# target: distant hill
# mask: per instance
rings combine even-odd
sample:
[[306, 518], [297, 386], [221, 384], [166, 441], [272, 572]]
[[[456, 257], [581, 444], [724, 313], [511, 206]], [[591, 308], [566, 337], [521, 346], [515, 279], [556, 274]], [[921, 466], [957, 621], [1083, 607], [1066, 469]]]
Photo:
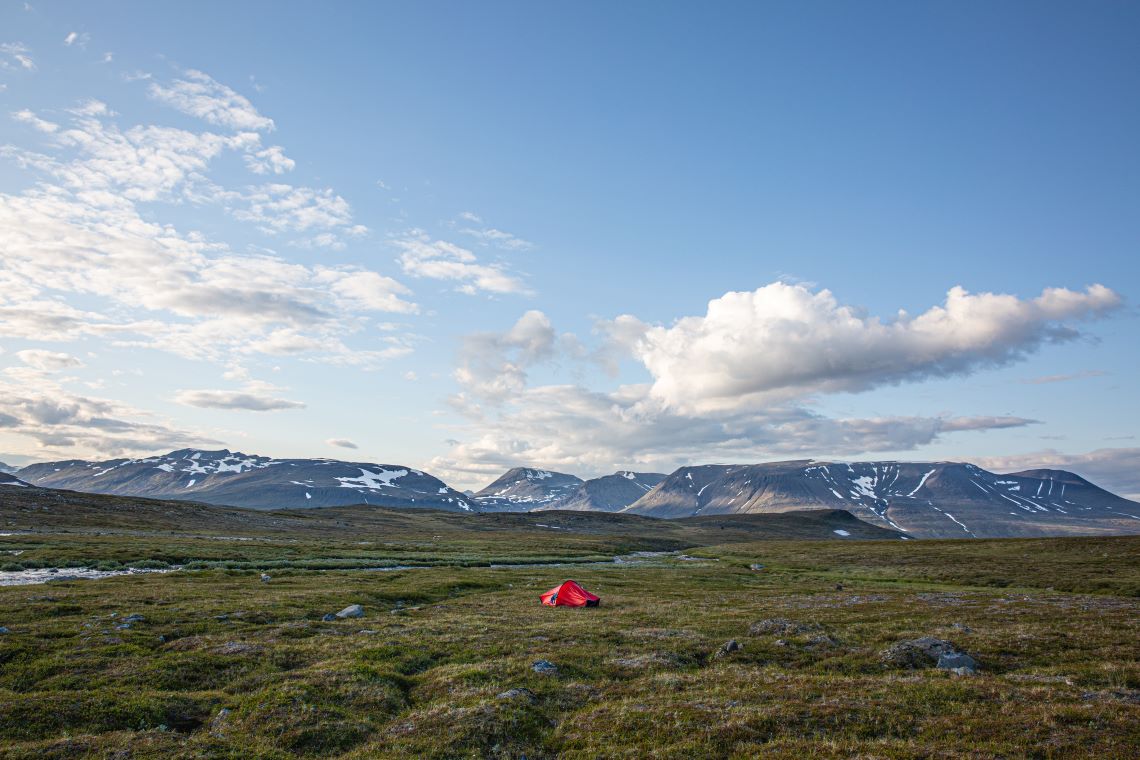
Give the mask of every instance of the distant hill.
[[89, 492], [163, 499], [178, 499], [257, 509], [326, 507], [365, 503], [397, 507], [421, 507], [471, 512], [470, 498], [454, 490], [435, 477], [406, 466], [321, 459], [278, 459], [223, 450], [212, 451], [183, 449], [163, 455], [137, 459], [117, 459], [98, 462], [75, 460], [28, 465], [17, 472], [21, 479], [38, 486]]
[[545, 507], [552, 508], [572, 495], [584, 482], [581, 478], [563, 473], [533, 468], [518, 467], [509, 470], [486, 487], [474, 494], [473, 500], [481, 511], [528, 511]]
[[845, 509], [870, 523], [903, 531], [915, 537], [942, 538], [1140, 533], [1140, 504], [1121, 498], [1069, 472], [1054, 470], [1032, 470], [1006, 475], [993, 474], [969, 463], [837, 462], [795, 461], [748, 465], [710, 465], [680, 468], [626, 509], [632, 513], [671, 518], [721, 514], [752, 514], [816, 508]]
[[637, 501], [655, 486], [665, 479], [666, 475], [658, 473], [639, 473], [628, 471], [620, 471], [614, 474], [585, 481], [573, 492], [564, 499], [549, 507], [539, 508], [578, 511], [596, 511], [615, 512], [621, 510]]

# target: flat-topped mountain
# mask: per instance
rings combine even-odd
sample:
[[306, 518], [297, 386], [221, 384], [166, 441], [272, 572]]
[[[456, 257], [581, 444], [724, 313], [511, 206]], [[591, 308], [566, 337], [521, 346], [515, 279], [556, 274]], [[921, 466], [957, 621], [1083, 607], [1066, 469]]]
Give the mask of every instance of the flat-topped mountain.
[[28, 465], [17, 472], [20, 479], [38, 486], [88, 492], [163, 499], [177, 499], [258, 509], [273, 509], [339, 506], [363, 503], [399, 507], [424, 507], [463, 511], [472, 510], [470, 498], [454, 490], [435, 477], [406, 466], [348, 462], [325, 459], [277, 459], [226, 450], [210, 451], [183, 449], [159, 456], [136, 459], [116, 459], [99, 462], [76, 460]]
[[576, 476], [542, 469], [520, 467], [509, 470], [489, 485], [474, 494], [473, 499], [481, 511], [528, 511], [544, 507], [551, 508], [573, 494], [584, 481]]
[[1057, 470], [1032, 470], [1006, 475], [995, 474], [968, 463], [934, 462], [928, 463], [880, 462], [835, 463], [806, 460], [749, 465], [709, 465], [680, 468], [627, 509], [634, 513], [660, 517], [775, 512], [812, 508], [845, 509], [871, 523], [900, 530], [917, 537], [940, 538], [1140, 533], [1140, 505], [1103, 490], [1074, 474]]

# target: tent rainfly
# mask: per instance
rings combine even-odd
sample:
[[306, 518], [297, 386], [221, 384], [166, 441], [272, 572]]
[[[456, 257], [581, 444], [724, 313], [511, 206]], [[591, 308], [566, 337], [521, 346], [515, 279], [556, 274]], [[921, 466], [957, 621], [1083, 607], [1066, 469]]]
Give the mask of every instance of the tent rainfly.
[[600, 604], [600, 598], [584, 589], [576, 581], [568, 580], [541, 595], [540, 600], [543, 605], [552, 606], [595, 607]]

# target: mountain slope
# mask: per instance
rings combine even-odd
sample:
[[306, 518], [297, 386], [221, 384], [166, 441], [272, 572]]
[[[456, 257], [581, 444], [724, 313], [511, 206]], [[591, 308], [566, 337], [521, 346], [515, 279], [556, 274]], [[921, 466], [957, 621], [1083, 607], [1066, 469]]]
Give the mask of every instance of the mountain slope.
[[509, 470], [493, 482], [475, 494], [472, 498], [481, 511], [528, 511], [540, 508], [553, 508], [574, 493], [584, 481], [576, 476], [546, 470], [518, 467]]
[[614, 474], [588, 480], [583, 483], [563, 500], [552, 506], [538, 508], [579, 511], [596, 511], [615, 512], [621, 510], [637, 501], [655, 486], [665, 479], [666, 475], [657, 473], [638, 473], [627, 471], [620, 471]]
[[38, 486], [89, 492], [163, 499], [178, 499], [258, 509], [278, 509], [339, 506], [362, 503], [400, 507], [418, 507], [470, 511], [470, 499], [427, 473], [401, 466], [319, 459], [275, 459], [226, 450], [210, 451], [183, 449], [164, 455], [138, 459], [118, 459], [99, 462], [76, 460], [30, 465], [18, 471], [19, 478]]
[[808, 508], [846, 509], [873, 524], [904, 531], [913, 536], [939, 538], [1140, 533], [1140, 504], [1118, 497], [1073, 474], [1054, 470], [1035, 470], [1000, 476], [970, 464], [942, 462], [928, 463], [875, 462], [847, 463], [793, 461], [751, 465], [711, 465], [681, 468], [628, 508], [633, 513], [672, 518], [698, 515], [778, 512]]

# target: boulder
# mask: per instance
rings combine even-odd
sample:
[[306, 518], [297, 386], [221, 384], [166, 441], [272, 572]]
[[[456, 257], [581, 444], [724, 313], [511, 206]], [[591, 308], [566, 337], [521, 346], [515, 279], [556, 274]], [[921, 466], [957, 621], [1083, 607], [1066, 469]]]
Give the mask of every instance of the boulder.
[[913, 669], [930, 667], [935, 666], [943, 655], [955, 655], [960, 653], [951, 642], [933, 637], [922, 637], [915, 639], [899, 641], [880, 652], [880, 659], [889, 666]]
[[335, 616], [342, 619], [349, 618], [360, 618], [364, 616], [364, 608], [358, 604], [353, 604], [338, 612]]
[[967, 654], [955, 652], [953, 653], [943, 654], [937, 659], [936, 667], [939, 669], [951, 670], [962, 676], [958, 671], [967, 671], [972, 674], [977, 670], [977, 662]]

